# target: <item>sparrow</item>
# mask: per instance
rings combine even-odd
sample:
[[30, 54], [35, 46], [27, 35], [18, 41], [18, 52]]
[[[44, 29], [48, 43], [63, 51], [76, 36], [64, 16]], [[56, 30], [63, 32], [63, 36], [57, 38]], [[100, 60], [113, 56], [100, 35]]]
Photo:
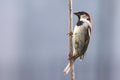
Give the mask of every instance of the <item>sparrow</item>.
[[88, 46], [90, 39], [92, 27], [90, 15], [86, 12], [82, 11], [80, 12], [73, 13], [78, 17], [78, 21], [75, 27], [74, 26], [73, 37], [73, 50], [74, 48], [73, 52], [73, 56], [70, 58], [73, 58], [75, 61], [79, 56], [82, 61], [84, 57], [84, 55], [85, 53], [88, 47]]
[[[88, 47], [88, 46], [90, 39], [92, 27], [91, 19], [90, 15], [86, 12], [82, 11], [78, 12], [73, 13], [78, 17], [78, 19], [77, 24], [75, 26], [73, 32], [73, 36], [72, 34], [73, 38], [73, 55], [68, 57], [70, 58], [68, 59], [73, 59], [74, 62], [79, 56], [81, 61], [82, 59], [83, 61], [84, 55], [85, 53]], [[64, 70], [64, 72], [66, 75], [69, 71], [70, 67], [70, 62]]]

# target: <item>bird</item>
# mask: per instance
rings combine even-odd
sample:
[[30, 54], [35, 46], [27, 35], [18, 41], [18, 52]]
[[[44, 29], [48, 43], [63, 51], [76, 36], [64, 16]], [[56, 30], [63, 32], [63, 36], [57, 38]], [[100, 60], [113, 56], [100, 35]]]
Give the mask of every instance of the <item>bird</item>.
[[[71, 57], [69, 54], [69, 59], [72, 59], [74, 62], [79, 56], [81, 61], [82, 59], [83, 61], [85, 53], [88, 47], [89, 41], [90, 43], [90, 38], [92, 29], [92, 25], [91, 18], [89, 14], [90, 13], [88, 13], [84, 11], [80, 11], [78, 12], [73, 13], [78, 17], [78, 20], [76, 25], [75, 25], [72, 36], [73, 44], [73, 54]], [[64, 70], [64, 73], [67, 74], [69, 72], [70, 68], [70, 63], [68, 63], [68, 64]]]

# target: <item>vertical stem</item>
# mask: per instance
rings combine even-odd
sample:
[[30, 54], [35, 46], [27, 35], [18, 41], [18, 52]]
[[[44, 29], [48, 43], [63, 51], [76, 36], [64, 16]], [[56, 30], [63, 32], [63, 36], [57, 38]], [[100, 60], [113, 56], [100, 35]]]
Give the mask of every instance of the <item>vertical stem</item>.
[[[68, 0], [68, 7], [69, 5], [68, 12], [69, 17], [68, 28], [68, 33], [71, 33], [72, 31], [73, 20], [72, 13], [72, 0]], [[74, 72], [74, 62], [71, 58], [70, 63], [70, 80], [74, 80], [75, 79]], [[69, 55], [72, 56], [73, 54], [73, 48], [72, 39], [72, 35], [69, 35]]]

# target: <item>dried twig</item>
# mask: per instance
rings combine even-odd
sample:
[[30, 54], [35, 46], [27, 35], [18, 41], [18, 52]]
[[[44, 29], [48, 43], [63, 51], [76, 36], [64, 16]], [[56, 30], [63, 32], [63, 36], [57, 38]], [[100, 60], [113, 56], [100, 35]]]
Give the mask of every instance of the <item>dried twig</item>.
[[[70, 34], [72, 31], [73, 22], [72, 11], [72, 0], [69, 0], [68, 4], [69, 8], [69, 27], [68, 25], [69, 28], [68, 29]], [[70, 80], [74, 80], [75, 79], [74, 74], [74, 63], [72, 59], [70, 61]], [[73, 48], [72, 39], [72, 35], [70, 35], [69, 38], [69, 55], [71, 55], [72, 57], [73, 53]]]
[[[68, 0], [68, 7], [69, 5], [68, 11], [69, 19], [68, 26], [69, 40], [69, 56], [72, 56], [73, 54], [73, 48], [72, 37], [71, 33], [72, 33], [73, 19], [72, 14], [72, 0]], [[70, 80], [74, 80], [75, 79], [74, 70], [74, 61], [71, 59], [70, 59], [68, 64], [64, 70], [64, 71], [66, 75], [69, 71], [70, 69]]]

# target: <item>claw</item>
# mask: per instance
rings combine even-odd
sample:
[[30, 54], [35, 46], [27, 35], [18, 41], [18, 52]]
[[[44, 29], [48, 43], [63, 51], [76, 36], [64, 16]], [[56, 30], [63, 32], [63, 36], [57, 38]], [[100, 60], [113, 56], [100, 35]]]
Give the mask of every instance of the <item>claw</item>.
[[68, 60], [74, 59], [74, 56], [69, 54], [69, 56]]
[[68, 35], [71, 36], [73, 35], [73, 32], [69, 32]]

